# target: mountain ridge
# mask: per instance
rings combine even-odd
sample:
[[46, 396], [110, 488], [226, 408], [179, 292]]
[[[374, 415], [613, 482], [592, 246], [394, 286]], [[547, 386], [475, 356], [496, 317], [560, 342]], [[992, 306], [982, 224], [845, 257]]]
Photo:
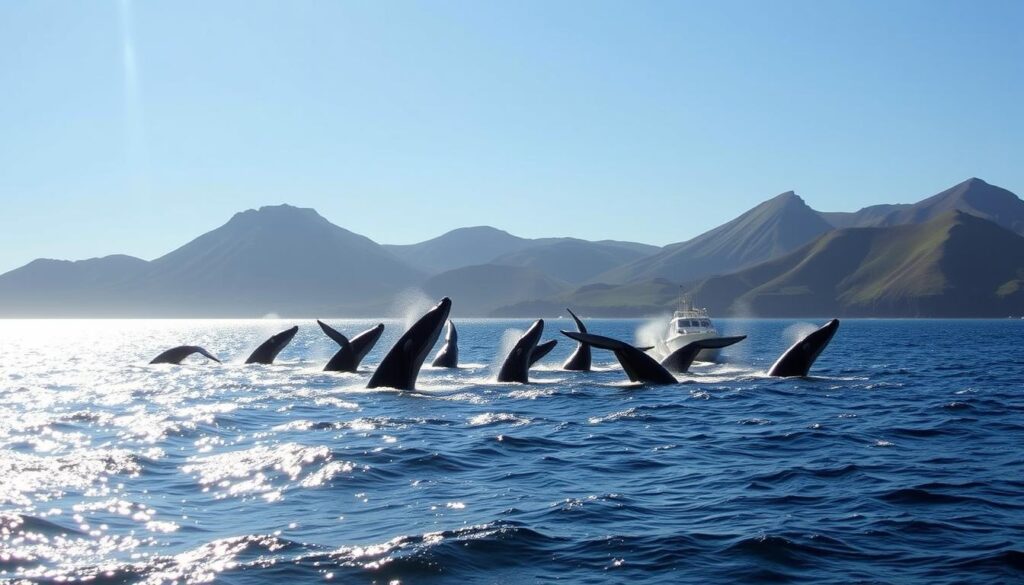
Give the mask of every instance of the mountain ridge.
[[[724, 224], [686, 241], [659, 248], [639, 243], [562, 237], [527, 239], [490, 226], [461, 227], [416, 245], [387, 246], [333, 224], [314, 210], [281, 203], [234, 213], [227, 222], [150, 261], [120, 254], [81, 260], [37, 259], [0, 276], [0, 316], [96, 316], [251, 317], [265, 314], [381, 316], [395, 309], [396, 297], [413, 288], [462, 298], [459, 315], [505, 314], [525, 309], [561, 311], [568, 304], [591, 308], [596, 314], [625, 316], [666, 310], [677, 298], [680, 284], [719, 291], [710, 296], [731, 301], [720, 309], [742, 314], [744, 306], [763, 316], [792, 313], [786, 298], [804, 298], [804, 306], [856, 314], [918, 315], [951, 313], [948, 306], [928, 300], [927, 283], [947, 282], [949, 275], [972, 274], [985, 285], [959, 300], [1010, 308], [1021, 285], [1013, 267], [1000, 260], [1018, 241], [992, 234], [991, 225], [1018, 237], [1024, 226], [1024, 202], [1009, 191], [973, 177], [916, 203], [874, 205], [855, 212], [817, 212], [792, 190], [771, 198]], [[763, 280], [756, 275], [799, 261], [819, 266], [813, 273], [789, 267]], [[962, 280], [930, 296], [954, 297], [970, 287]], [[901, 240], [899, 234], [921, 232], [925, 224], [935, 237]], [[998, 265], [1000, 283], [974, 266]], [[813, 245], [822, 247], [806, 259], [792, 254]], [[996, 247], [989, 250], [962, 241], [966, 236]], [[884, 230], [857, 236], [846, 232], [850, 229]], [[456, 266], [438, 272], [438, 257]], [[832, 287], [827, 295], [814, 287], [824, 282]], [[833, 228], [830, 222], [871, 227]], [[955, 227], [935, 221], [958, 217]], [[900, 298], [918, 298], [916, 306], [901, 302]], [[418, 252], [425, 265], [409, 261]], [[991, 286], [1002, 292], [992, 298]]]

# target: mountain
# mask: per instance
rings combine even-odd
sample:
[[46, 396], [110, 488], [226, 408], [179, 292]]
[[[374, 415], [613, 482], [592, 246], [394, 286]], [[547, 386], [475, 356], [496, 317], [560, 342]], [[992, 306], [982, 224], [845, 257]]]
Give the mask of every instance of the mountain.
[[0, 306], [4, 315], [59, 316], [87, 316], [115, 314], [130, 316], [260, 316], [267, 313], [306, 314], [380, 314], [397, 291], [418, 284], [424, 276], [369, 239], [333, 225], [313, 210], [281, 205], [240, 212], [222, 226], [151, 262], [123, 256], [77, 262], [38, 261], [0, 276]]
[[835, 228], [866, 227], [873, 227], [879, 225], [886, 217], [895, 212], [913, 206], [909, 204], [881, 204], [863, 208], [855, 212], [819, 212], [819, 215]]
[[786, 192], [766, 201], [727, 223], [688, 241], [667, 246], [658, 253], [601, 274], [594, 279], [601, 282], [621, 283], [650, 280], [661, 278], [676, 282], [692, 281], [708, 275], [728, 273], [781, 255], [796, 249], [833, 228], [793, 192]]
[[433, 276], [423, 283], [422, 288], [432, 298], [448, 296], [453, 299], [453, 314], [465, 316], [486, 316], [498, 307], [531, 299], [549, 297], [568, 288], [565, 283], [554, 279], [533, 268], [490, 264], [484, 264], [455, 269]]
[[491, 264], [534, 268], [553, 278], [570, 283], [583, 283], [608, 270], [650, 255], [651, 251], [633, 246], [625, 246], [615, 242], [591, 242], [573, 239], [560, 239], [552, 243], [532, 245], [522, 250], [505, 254], [492, 259]]
[[519, 237], [489, 226], [477, 226], [456, 229], [435, 238], [414, 244], [404, 245], [384, 245], [387, 250], [410, 265], [428, 273], [439, 273], [456, 268], [487, 263], [496, 257], [523, 249], [531, 245], [532, 240]]
[[[641, 243], [606, 240], [594, 242], [573, 238], [542, 238], [534, 239], [522, 238], [489, 226], [477, 226], [453, 230], [435, 238], [415, 244], [405, 245], [385, 245], [386, 249], [410, 265], [430, 274], [436, 274], [457, 268], [492, 263], [519, 266], [536, 265], [543, 270], [547, 268], [558, 269], [570, 265], [579, 258], [589, 266], [605, 265], [599, 270], [594, 269], [594, 274], [608, 269], [619, 257], [624, 262], [655, 253], [659, 248]], [[529, 255], [515, 255], [526, 250], [533, 250]], [[557, 278], [561, 278], [554, 273], [548, 273]], [[541, 258], [547, 255], [551, 258]]]
[[51, 316], [55, 309], [59, 315], [79, 314], [84, 308], [92, 316], [118, 316], [125, 307], [122, 291], [126, 283], [145, 275], [150, 264], [144, 260], [126, 255], [113, 255], [105, 257], [76, 261], [38, 259], [0, 276], [0, 316]]
[[[121, 255], [77, 261], [40, 259], [0, 276], [0, 317], [253, 317], [271, 313], [308, 316], [385, 316], [395, 308], [395, 297], [412, 288], [424, 288], [433, 296], [452, 295], [457, 315], [561, 314], [567, 304], [593, 316], [633, 316], [663, 312], [677, 302], [679, 282], [717, 312], [771, 316], [810, 314], [931, 316], [1019, 314], [1017, 273], [1024, 265], [1016, 255], [1024, 226], [1024, 203], [1012, 193], [975, 178], [916, 203], [872, 206], [853, 213], [818, 213], [791, 191], [774, 197], [727, 223], [688, 241], [661, 248], [628, 242], [558, 238], [524, 239], [487, 226], [456, 230], [420, 244], [386, 247], [331, 223], [313, 210], [281, 205], [240, 212], [222, 226], [153, 261]], [[833, 224], [870, 227], [832, 228]]]
[[286, 307], [301, 307], [305, 310], [331, 311], [364, 305], [368, 300], [392, 295], [399, 289], [417, 284], [423, 277], [370, 239], [334, 225], [313, 210], [281, 205], [240, 212], [224, 225], [151, 262], [152, 272], [146, 283], [148, 289], [161, 291], [168, 300], [187, 304], [200, 303], [219, 314], [243, 305], [249, 313], [281, 312]]
[[777, 259], [728, 275], [708, 278], [689, 290], [716, 314], [744, 316], [875, 316], [998, 317], [1024, 313], [1024, 238], [989, 221], [958, 211], [949, 211], [926, 223], [874, 228], [852, 228], [830, 232], [804, 248]]
[[1024, 201], [1008, 190], [989, 184], [979, 178], [971, 178], [948, 189], [915, 204], [898, 209], [885, 216], [877, 225], [887, 226], [926, 222], [950, 211], [957, 210], [991, 221], [1012, 231], [1024, 235]]

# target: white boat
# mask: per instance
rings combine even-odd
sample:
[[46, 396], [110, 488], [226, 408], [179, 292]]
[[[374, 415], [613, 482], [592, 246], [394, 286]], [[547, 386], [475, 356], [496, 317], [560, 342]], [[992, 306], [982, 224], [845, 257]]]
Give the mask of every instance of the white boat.
[[[719, 333], [712, 321], [706, 308], [696, 308], [688, 297], [683, 297], [680, 303], [680, 307], [673, 313], [664, 342], [669, 353], [697, 340], [720, 337]], [[716, 361], [721, 349], [704, 349], [698, 355], [696, 359], [702, 361]]]

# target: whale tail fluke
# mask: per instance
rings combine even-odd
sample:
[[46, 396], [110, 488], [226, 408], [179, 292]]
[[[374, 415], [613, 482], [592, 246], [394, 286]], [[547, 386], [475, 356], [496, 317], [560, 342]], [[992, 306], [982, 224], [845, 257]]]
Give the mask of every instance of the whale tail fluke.
[[676, 379], [672, 373], [650, 356], [632, 345], [616, 339], [587, 333], [571, 332], [564, 330], [560, 332], [573, 339], [597, 348], [613, 351], [623, 369], [631, 381], [652, 384], [664, 385], [677, 383]]
[[[589, 344], [580, 342], [573, 353], [564, 363], [562, 369], [570, 371], [590, 371], [592, 363], [592, 352]], [[567, 307], [567, 310], [575, 322], [579, 333], [587, 334], [587, 330], [584, 324], [572, 310]]]
[[317, 323], [325, 334], [340, 345], [346, 344], [350, 341], [345, 336], [327, 324], [320, 320], [316, 320]]
[[718, 349], [730, 346], [744, 340], [747, 336], [734, 336], [732, 337], [719, 337], [702, 339], [690, 343], [674, 351], [660, 361], [660, 364], [673, 373], [686, 373], [701, 351], [705, 349]]

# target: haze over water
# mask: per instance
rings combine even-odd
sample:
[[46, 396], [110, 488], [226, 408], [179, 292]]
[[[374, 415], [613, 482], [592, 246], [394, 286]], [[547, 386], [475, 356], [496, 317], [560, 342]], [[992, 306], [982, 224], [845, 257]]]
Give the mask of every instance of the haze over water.
[[[725, 583], [744, 581], [955, 583], [1015, 581], [1024, 575], [1024, 407], [1021, 321], [845, 321], [808, 379], [769, 379], [762, 374], [805, 322], [721, 320], [722, 334], [749, 334], [748, 340], [728, 350], [729, 364], [699, 366], [676, 387], [630, 386], [610, 353], [595, 352], [596, 372], [578, 373], [557, 369], [575, 345], [556, 333], [570, 321], [548, 321], [545, 339], [559, 338], [558, 348], [532, 371], [533, 385], [493, 383], [503, 332], [528, 327], [528, 321], [458, 320], [462, 370], [422, 370], [418, 393], [364, 389], [369, 374], [402, 330], [393, 320], [357, 375], [320, 372], [336, 346], [311, 321], [0, 321], [0, 579], [48, 582], [92, 578], [102, 583], [325, 581], [363, 583], [422, 582]], [[240, 362], [267, 336], [297, 323], [301, 330], [274, 366], [245, 366]], [[202, 345], [227, 362], [223, 365], [191, 359], [183, 367], [146, 365], [161, 350], [184, 343]], [[591, 331], [631, 340], [643, 321], [587, 320]], [[348, 335], [374, 325], [372, 321], [328, 321]]]

